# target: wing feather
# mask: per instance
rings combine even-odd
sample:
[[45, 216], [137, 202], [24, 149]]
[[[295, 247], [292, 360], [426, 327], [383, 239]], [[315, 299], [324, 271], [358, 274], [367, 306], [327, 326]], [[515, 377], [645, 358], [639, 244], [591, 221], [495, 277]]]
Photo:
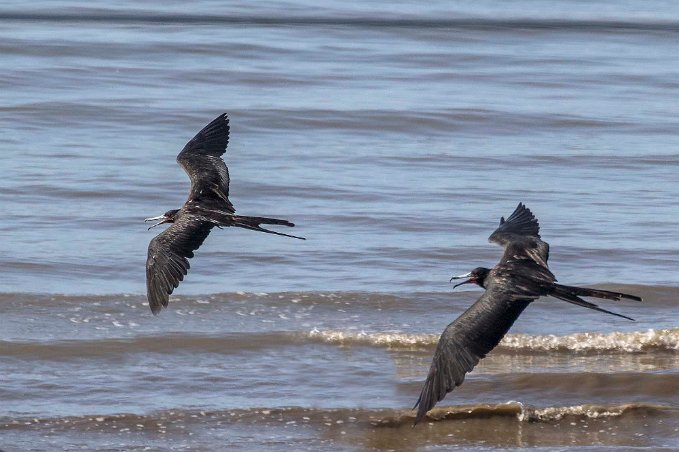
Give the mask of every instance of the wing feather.
[[489, 239], [503, 245], [506, 240], [512, 238], [512, 235], [528, 236], [540, 238], [539, 231], [539, 224], [537, 219], [527, 207], [523, 203], [519, 203], [514, 212], [505, 220], [501, 218], [499, 227], [491, 235]]
[[549, 256], [549, 245], [540, 238], [539, 231], [539, 224], [537, 219], [533, 214], [523, 203], [519, 203], [517, 207], [507, 220], [501, 218], [499, 227], [489, 236], [489, 241], [496, 243], [504, 247], [505, 251], [499, 263], [503, 263], [513, 259], [530, 259], [545, 267], [549, 266], [547, 263]]
[[183, 279], [190, 267], [188, 259], [194, 256], [193, 252], [201, 246], [214, 225], [197, 217], [189, 215], [181, 215], [173, 225], [151, 240], [148, 249], [148, 254], [146, 266], [147, 286], [147, 296], [152, 313], [157, 314], [163, 307], [167, 307], [170, 295]]
[[418, 408], [415, 423], [420, 422], [431, 408], [457, 386], [461, 385], [467, 373], [471, 371], [501, 340], [532, 299], [516, 299], [499, 290], [487, 290], [476, 302], [445, 329], [439, 340], [427, 378], [415, 407]]
[[227, 209], [236, 212], [228, 198], [230, 181], [228, 169], [221, 156], [225, 153], [229, 139], [229, 120], [227, 114], [223, 113], [216, 118], [206, 126], [191, 139], [177, 156], [177, 162], [185, 170], [191, 181], [189, 200], [199, 200], [209, 198], [217, 199], [227, 204]]

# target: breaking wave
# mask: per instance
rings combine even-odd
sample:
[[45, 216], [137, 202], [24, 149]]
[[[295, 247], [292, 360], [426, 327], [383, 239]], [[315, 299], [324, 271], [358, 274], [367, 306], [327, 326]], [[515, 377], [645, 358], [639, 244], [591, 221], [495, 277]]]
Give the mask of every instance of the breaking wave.
[[[284, 332], [231, 333], [216, 335], [188, 334], [180, 333], [152, 336], [46, 342], [0, 341], [0, 356], [51, 359], [92, 357], [133, 353], [149, 353], [206, 352], [226, 354], [237, 354], [244, 351], [264, 349], [274, 347], [297, 346], [316, 342], [344, 347], [359, 346], [380, 347], [397, 350], [433, 349], [440, 336], [431, 334], [417, 334], [394, 332], [370, 332], [314, 329], [308, 332]], [[603, 353], [679, 352], [679, 328], [628, 332], [598, 333], [579, 333], [562, 336], [544, 335], [508, 334], [493, 352], [494, 354], [577, 353], [587, 354]]]
[[[608, 352], [628, 352], [663, 351], [674, 352], [679, 351], [679, 328], [672, 329], [650, 329], [646, 331], [632, 332], [590, 333], [577, 333], [563, 336], [547, 335], [509, 334], [502, 340], [496, 352], [572, 352], [585, 353]], [[321, 331], [315, 328], [309, 333], [309, 337], [328, 343], [340, 345], [352, 345], [381, 346], [391, 348], [415, 348], [434, 347], [438, 341], [439, 336], [430, 334], [412, 334], [395, 332], [375, 333], [334, 330]]]

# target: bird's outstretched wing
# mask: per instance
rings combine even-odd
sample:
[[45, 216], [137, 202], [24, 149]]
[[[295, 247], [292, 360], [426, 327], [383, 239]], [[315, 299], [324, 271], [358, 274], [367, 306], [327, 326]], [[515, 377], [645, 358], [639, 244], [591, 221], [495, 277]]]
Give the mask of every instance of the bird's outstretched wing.
[[206, 126], [191, 139], [177, 156], [177, 162], [185, 170], [191, 181], [189, 200], [210, 199], [218, 199], [225, 203], [231, 211], [236, 212], [228, 198], [230, 181], [227, 167], [221, 156], [225, 153], [229, 138], [229, 122], [227, 114], [223, 113]]
[[540, 238], [538, 221], [532, 213], [522, 202], [517, 207], [507, 220], [501, 218], [499, 227], [490, 235], [489, 241], [496, 243], [504, 247], [505, 251], [500, 261], [502, 263], [512, 260], [529, 258], [542, 266], [547, 267], [547, 263], [549, 256], [549, 245]]
[[421, 421], [429, 410], [457, 386], [463, 383], [466, 374], [497, 345], [523, 311], [534, 298], [517, 300], [500, 290], [487, 290], [476, 302], [445, 329], [439, 340], [428, 375], [418, 400], [414, 408], [418, 408], [415, 424]]
[[147, 296], [151, 310], [155, 314], [168, 305], [169, 296], [187, 273], [190, 266], [188, 259], [194, 256], [193, 251], [199, 248], [215, 225], [192, 215], [182, 215], [174, 224], [150, 241], [146, 266]]

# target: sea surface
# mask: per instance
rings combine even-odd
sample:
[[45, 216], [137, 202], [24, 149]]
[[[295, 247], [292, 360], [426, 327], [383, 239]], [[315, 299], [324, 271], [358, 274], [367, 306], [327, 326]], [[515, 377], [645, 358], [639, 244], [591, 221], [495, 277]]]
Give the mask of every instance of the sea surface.
[[[0, 4], [0, 443], [1, 450], [418, 450], [529, 448], [540, 450], [679, 450], [679, 5], [664, 1], [509, 1], [505, 2], [309, 1], [226, 2], [38, 0]], [[486, 241], [501, 216], [507, 216], [523, 201], [540, 220], [542, 238], [551, 244], [550, 267], [562, 283], [615, 289], [644, 297], [643, 303], [600, 301], [602, 307], [637, 319], [633, 322], [546, 298], [528, 307], [502, 343], [414, 429], [413, 410], [440, 332], [483, 293], [471, 285], [452, 290], [449, 276], [497, 263], [502, 250]], [[147, 242], [158, 233], [142, 220], [182, 206], [190, 184], [174, 158], [196, 132], [223, 111], [230, 114], [231, 134], [226, 160], [231, 174], [231, 198], [239, 214], [288, 218], [305, 241], [235, 229], [214, 230], [191, 262], [191, 271], [159, 316], [152, 316], [144, 296]]]

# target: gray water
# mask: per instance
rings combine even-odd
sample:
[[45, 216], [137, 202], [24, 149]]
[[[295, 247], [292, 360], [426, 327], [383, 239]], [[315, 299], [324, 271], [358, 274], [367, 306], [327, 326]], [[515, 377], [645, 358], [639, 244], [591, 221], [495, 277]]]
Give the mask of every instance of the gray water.
[[[679, 428], [677, 307], [679, 122], [679, 7], [668, 2], [478, 2], [454, 5], [444, 2], [373, 2], [364, 6], [332, 1], [223, 4], [205, 0], [187, 5], [183, 2], [5, 2], [0, 11], [0, 144], [3, 149], [0, 234], [0, 447], [4, 450], [51, 449], [318, 449], [421, 449], [519, 447], [676, 448]], [[440, 331], [481, 294], [473, 288], [452, 291], [447, 279], [479, 265], [493, 266], [502, 252], [486, 238], [521, 200], [540, 220], [542, 237], [551, 244], [550, 267], [562, 283], [600, 286], [642, 295], [645, 302], [601, 303], [606, 308], [636, 318], [634, 323], [546, 299], [527, 309], [504, 342], [432, 414], [432, 422], [411, 430], [412, 410]], [[170, 308], [153, 318], [146, 304], [144, 267], [148, 243], [159, 229], [147, 231], [142, 219], [182, 206], [190, 183], [174, 159], [188, 139], [222, 111], [230, 114], [231, 136], [225, 159], [231, 172], [230, 196], [239, 214], [279, 217], [293, 221], [306, 242], [235, 229], [214, 230], [191, 262], [191, 272], [171, 297]]]

